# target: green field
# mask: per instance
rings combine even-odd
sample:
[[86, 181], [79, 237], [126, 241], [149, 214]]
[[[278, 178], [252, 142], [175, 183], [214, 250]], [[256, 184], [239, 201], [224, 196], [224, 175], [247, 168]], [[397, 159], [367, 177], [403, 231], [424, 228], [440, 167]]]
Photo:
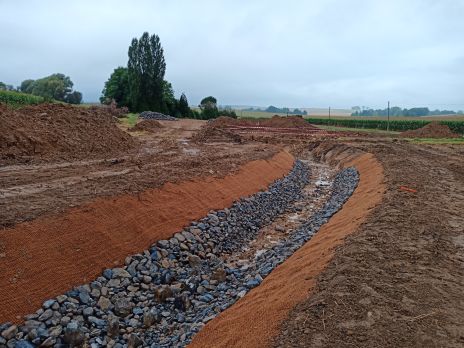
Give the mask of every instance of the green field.
[[[389, 131], [399, 131], [399, 132], [421, 128], [433, 121], [429, 118], [415, 118], [401, 119], [399, 118], [391, 119], [389, 123], [386, 119], [373, 119], [369, 117], [366, 117], [362, 119], [352, 118], [345, 117], [340, 119], [328, 118], [314, 118], [310, 117], [305, 119], [310, 123], [317, 125], [351, 128], [356, 130], [367, 129], [374, 129], [386, 131], [388, 127]], [[440, 120], [440, 124], [446, 125], [454, 132], [464, 135], [464, 120], [455, 119], [453, 120]]]
[[[464, 115], [452, 115], [434, 116], [412, 117], [390, 117], [390, 120], [394, 121], [397, 120], [412, 120], [435, 121], [464, 121]], [[243, 118], [269, 118], [275, 115], [275, 113], [270, 113], [262, 111], [250, 111], [238, 110], [236, 109], [235, 111], [238, 117]], [[387, 116], [331, 116], [330, 119], [343, 120], [387, 120]], [[329, 119], [329, 115], [319, 115], [312, 113], [303, 117], [307, 118]], [[286, 113], [280, 113], [279, 116], [287, 116]]]
[[388, 135], [395, 136], [401, 133], [397, 131], [388, 131], [379, 129], [365, 128], [359, 128], [341, 127], [333, 126], [321, 125], [317, 125], [317, 127], [325, 130], [332, 131], [338, 131], [355, 132], [359, 132], [372, 133]]
[[4, 103], [13, 108], [18, 108], [23, 106], [44, 103], [45, 99], [41, 97], [14, 91], [8, 91], [0, 90], [0, 103]]

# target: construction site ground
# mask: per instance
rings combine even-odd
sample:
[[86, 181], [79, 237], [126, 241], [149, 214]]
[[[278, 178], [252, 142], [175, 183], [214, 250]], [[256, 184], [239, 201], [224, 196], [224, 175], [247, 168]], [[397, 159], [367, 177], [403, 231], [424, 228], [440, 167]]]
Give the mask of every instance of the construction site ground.
[[[107, 267], [123, 262], [124, 256], [141, 251], [157, 239], [165, 238], [191, 221], [207, 214], [208, 210], [228, 207], [235, 200], [263, 189], [273, 181], [287, 174], [296, 158], [303, 152], [335, 168], [348, 165], [358, 167], [361, 184], [342, 209], [305, 245], [241, 300], [209, 322], [193, 341], [195, 347], [463, 347], [464, 340], [464, 147], [457, 145], [423, 145], [379, 135], [345, 133], [302, 136], [300, 131], [294, 136], [273, 131], [250, 132], [236, 126], [219, 132], [204, 131], [205, 121], [180, 120], [176, 121], [160, 121], [162, 127], [149, 132], [129, 132], [135, 141], [131, 148], [114, 156], [68, 161], [47, 161], [35, 160], [30, 163], [8, 163], [0, 168], [0, 271], [1, 321], [20, 321], [22, 316], [38, 308], [44, 299], [60, 294], [68, 288], [89, 281]], [[60, 275], [63, 280], [51, 285], [48, 278]], [[51, 252], [42, 246], [52, 242]], [[116, 210], [122, 218], [114, 219]], [[120, 124], [124, 133], [128, 127]]]

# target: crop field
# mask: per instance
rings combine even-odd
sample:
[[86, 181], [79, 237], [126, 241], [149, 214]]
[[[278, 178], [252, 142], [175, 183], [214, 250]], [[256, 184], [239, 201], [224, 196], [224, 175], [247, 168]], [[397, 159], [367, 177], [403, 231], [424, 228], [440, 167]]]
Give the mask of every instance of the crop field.
[[[343, 119], [315, 118], [310, 117], [305, 118], [309, 123], [317, 125], [344, 127], [358, 129], [370, 129], [387, 130], [387, 126], [391, 131], [401, 131], [419, 129], [432, 122], [433, 120], [429, 119], [425, 120], [421, 119], [391, 119], [389, 122], [384, 119], [366, 119], [368, 118], [360, 119]], [[452, 131], [464, 135], [464, 120], [453, 120], [437, 121], [441, 124], [448, 126]]]
[[4, 91], [0, 90], [0, 103], [3, 103], [11, 107], [17, 108], [22, 106], [39, 104], [45, 102], [44, 98], [36, 96], [29, 94], [22, 93], [14, 91]]
[[329, 347], [338, 347], [341, 341], [357, 347], [377, 347], [380, 336], [387, 346], [410, 347], [421, 341], [416, 332], [432, 332], [440, 325], [443, 334], [429, 335], [422, 346], [458, 346], [463, 337], [454, 328], [463, 327], [462, 278], [464, 187], [464, 155], [463, 120], [454, 118], [431, 124], [430, 119], [392, 119], [388, 133], [384, 119], [265, 117], [255, 114], [236, 119], [223, 117], [208, 121], [175, 118], [155, 112], [136, 114], [104, 106], [79, 107], [60, 103], [36, 105], [20, 108], [20, 101], [13, 107], [0, 105], [0, 297], [0, 347], [69, 346], [252, 347], [310, 347], [316, 338]]

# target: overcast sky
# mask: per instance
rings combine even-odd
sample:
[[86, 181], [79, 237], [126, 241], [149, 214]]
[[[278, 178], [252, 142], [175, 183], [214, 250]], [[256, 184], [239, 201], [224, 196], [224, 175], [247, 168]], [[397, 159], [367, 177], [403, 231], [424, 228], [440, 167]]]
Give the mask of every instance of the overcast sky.
[[96, 1], [0, 0], [0, 81], [17, 86], [25, 79], [42, 77], [57, 72], [69, 75], [86, 102], [97, 101], [105, 82], [115, 67], [127, 65], [127, 50], [132, 37], [140, 37], [144, 31], [158, 34], [164, 47], [167, 66], [166, 79], [172, 83], [177, 96], [185, 92], [191, 104], [197, 104], [202, 97], [213, 94], [222, 105], [270, 105], [294, 107], [350, 107], [356, 105], [384, 107], [389, 99], [393, 105], [464, 109], [464, 0], [386, 0], [240, 1], [193, 1]]

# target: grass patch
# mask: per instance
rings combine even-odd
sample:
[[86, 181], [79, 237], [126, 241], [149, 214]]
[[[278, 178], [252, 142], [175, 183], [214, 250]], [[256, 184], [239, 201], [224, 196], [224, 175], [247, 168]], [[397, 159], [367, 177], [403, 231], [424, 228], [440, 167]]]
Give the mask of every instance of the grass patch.
[[464, 137], [460, 138], [409, 138], [405, 139], [412, 143], [419, 144], [443, 145], [464, 145]]
[[121, 123], [125, 124], [126, 125], [130, 128], [134, 127], [136, 124], [138, 120], [139, 116], [139, 114], [135, 113], [129, 113], [124, 117], [119, 119]]

